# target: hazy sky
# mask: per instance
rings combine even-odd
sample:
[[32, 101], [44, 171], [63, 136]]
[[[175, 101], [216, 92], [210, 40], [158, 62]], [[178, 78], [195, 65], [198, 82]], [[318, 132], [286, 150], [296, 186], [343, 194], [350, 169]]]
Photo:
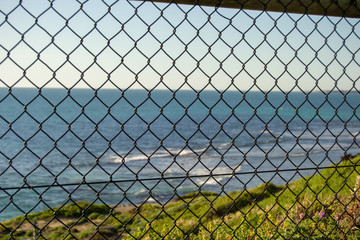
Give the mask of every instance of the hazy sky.
[[[111, 1], [91, 0], [87, 1], [61, 0], [50, 1], [46, 0], [23, 0], [21, 5], [16, 1], [0, 0], [0, 87], [82, 87], [127, 88], [190, 89], [211, 89], [215, 87], [219, 89], [270, 90], [276, 85], [284, 91], [297, 90], [296, 85], [307, 91], [313, 89], [316, 84], [323, 90], [332, 89], [335, 85], [341, 89], [348, 90], [355, 86], [359, 90], [360, 64], [360, 28], [359, 19], [347, 19], [335, 17], [310, 16], [295, 14], [268, 13], [257, 11], [246, 11], [209, 7], [145, 3], [138, 1]], [[258, 87], [253, 86], [255, 81]]]

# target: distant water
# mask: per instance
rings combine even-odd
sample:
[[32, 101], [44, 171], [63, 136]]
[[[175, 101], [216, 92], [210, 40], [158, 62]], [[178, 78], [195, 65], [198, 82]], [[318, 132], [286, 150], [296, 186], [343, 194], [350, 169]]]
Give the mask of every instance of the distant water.
[[[152, 201], [165, 202], [172, 198], [175, 190], [179, 194], [201, 190], [207, 190], [219, 192], [240, 190], [245, 187], [253, 187], [265, 181], [281, 184], [302, 177], [295, 171], [266, 172], [276, 170], [321, 167], [337, 162], [344, 153], [357, 153], [359, 149], [360, 109], [359, 111], [360, 95], [356, 93], [348, 93], [345, 98], [341, 93], [312, 93], [308, 95], [301, 93], [282, 94], [277, 92], [265, 94], [258, 92], [239, 93], [230, 91], [220, 94], [214, 91], [206, 91], [198, 94], [192, 91], [182, 91], [174, 92], [157, 90], [150, 93], [142, 90], [99, 90], [96, 94], [90, 90], [74, 89], [67, 95], [67, 90], [57, 89], [42, 90], [40, 96], [36, 89], [15, 89], [11, 91], [16, 98], [8, 94], [8, 89], [0, 89], [0, 187], [6, 189], [0, 190], [0, 220], [8, 219], [29, 211], [33, 212], [67, 203], [68, 199], [104, 202], [108, 204], [125, 204]], [[225, 175], [206, 177], [210, 172], [216, 174], [236, 173], [235, 177]], [[118, 182], [77, 185], [82, 182], [106, 182], [111, 179]], [[9, 187], [44, 186], [17, 190]], [[314, 172], [310, 170], [300, 172], [303, 177]], [[188, 179], [184, 178], [187, 174], [202, 176]], [[68, 183], [76, 185], [56, 186], [47, 186]], [[165, 180], [156, 180], [162, 176], [172, 178]], [[253, 174], [255, 169], [263, 173]], [[143, 181], [135, 179], [156, 179]]]

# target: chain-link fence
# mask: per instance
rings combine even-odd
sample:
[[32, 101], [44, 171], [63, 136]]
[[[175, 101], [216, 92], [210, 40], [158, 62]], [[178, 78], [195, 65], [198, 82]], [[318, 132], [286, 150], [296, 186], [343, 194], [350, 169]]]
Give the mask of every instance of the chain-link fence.
[[97, 0], [40, 1], [0, 1], [0, 239], [309, 239], [360, 239], [359, 164], [360, 94], [360, 26], [359, 13], [356, 2], [262, 2], [258, 1], [190, 2], [169, 2]]

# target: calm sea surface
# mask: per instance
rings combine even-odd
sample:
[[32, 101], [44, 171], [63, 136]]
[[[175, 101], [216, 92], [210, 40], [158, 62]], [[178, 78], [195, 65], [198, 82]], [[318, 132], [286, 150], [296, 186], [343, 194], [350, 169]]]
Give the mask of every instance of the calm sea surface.
[[[250, 92], [245, 95], [239, 92], [226, 92], [221, 95], [217, 92], [207, 91], [197, 94], [192, 91], [154, 91], [150, 93], [140, 90], [99, 90], [96, 94], [90, 90], [72, 89], [69, 96], [63, 89], [45, 89], [39, 95], [36, 89], [15, 89], [11, 92], [16, 98], [8, 94], [8, 89], [0, 89], [0, 188], [0, 220], [8, 219], [29, 211], [38, 211], [66, 203], [70, 200], [104, 201], [108, 204], [125, 204], [152, 201], [166, 202], [173, 197], [175, 188], [178, 194], [201, 190], [217, 191], [234, 191], [255, 186], [266, 181], [281, 184], [311, 174], [314, 170], [270, 172], [274, 170], [321, 167], [337, 162], [344, 153], [359, 153], [360, 97], [359, 93], [348, 93], [345, 98], [341, 93], [312, 93], [308, 95], [301, 93], [268, 93]], [[83, 181], [97, 183], [79, 185]], [[196, 177], [188, 179], [184, 178], [187, 174]], [[70, 184], [62, 187], [52, 186], [59, 184]], [[210, 172], [217, 177], [206, 177]], [[163, 176], [171, 179], [156, 180]], [[254, 175], [255, 168], [260, 173]], [[19, 190], [11, 188], [27, 187]], [[141, 182], [135, 179], [148, 179]], [[232, 178], [230, 173], [237, 173]]]

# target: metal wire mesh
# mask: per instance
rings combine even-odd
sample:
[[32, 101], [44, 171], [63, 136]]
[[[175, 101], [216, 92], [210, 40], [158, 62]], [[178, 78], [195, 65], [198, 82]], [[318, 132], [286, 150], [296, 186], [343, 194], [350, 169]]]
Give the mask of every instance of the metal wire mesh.
[[261, 11], [138, 1], [24, 1], [0, 2], [0, 200], [0, 239], [201, 239], [206, 238], [227, 239], [345, 239], [358, 237], [359, 189], [358, 167], [359, 129], [360, 25], [358, 19], [267, 11], [267, 4]]

